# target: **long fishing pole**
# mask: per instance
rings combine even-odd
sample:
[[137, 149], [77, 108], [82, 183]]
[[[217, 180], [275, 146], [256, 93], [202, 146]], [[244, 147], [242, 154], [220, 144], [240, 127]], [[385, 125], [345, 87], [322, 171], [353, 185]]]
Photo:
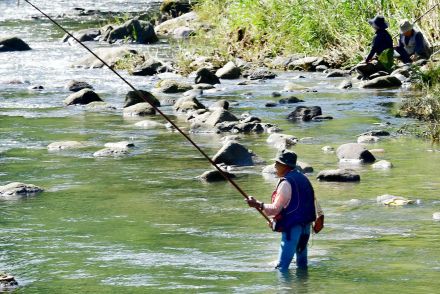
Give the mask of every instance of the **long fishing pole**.
[[[148, 103], [183, 136], [214, 166], [220, 173], [233, 187], [237, 189], [240, 194], [246, 199], [249, 199], [249, 196], [215, 163], [194, 141], [185, 133], [166, 115], [157, 107], [151, 102], [147, 100], [143, 94], [124, 78], [114, 69], [108, 65], [105, 61], [96, 54], [94, 52], [57, 22], [28, 0], [23, 0], [30, 5], [38, 11], [68, 35], [76, 41], [96, 58], [100, 61], [134, 91], [140, 97], [146, 102]], [[272, 222], [267, 215], [259, 208], [254, 208], [270, 223]]]

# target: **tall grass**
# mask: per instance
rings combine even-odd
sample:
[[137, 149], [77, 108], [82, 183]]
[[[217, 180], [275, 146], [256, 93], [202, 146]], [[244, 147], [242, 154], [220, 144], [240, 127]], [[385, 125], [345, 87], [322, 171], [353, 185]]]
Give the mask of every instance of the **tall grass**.
[[[378, 14], [384, 14], [390, 24], [390, 30], [392, 34], [398, 32], [398, 21], [404, 18], [415, 19], [434, 4], [435, 0], [333, 0], [199, 0], [198, 4], [195, 9], [202, 21], [211, 25], [214, 30], [198, 32], [198, 36], [192, 40], [190, 46], [197, 49], [197, 53], [206, 54], [218, 53], [225, 58], [233, 56], [243, 58], [247, 60], [258, 60], [263, 58], [296, 53], [317, 54], [335, 53], [339, 54], [349, 62], [356, 62], [366, 55], [369, 48], [369, 43], [374, 33], [366, 21]], [[439, 39], [440, 34], [439, 19], [439, 9], [435, 9], [427, 15], [418, 23], [430, 41]]]

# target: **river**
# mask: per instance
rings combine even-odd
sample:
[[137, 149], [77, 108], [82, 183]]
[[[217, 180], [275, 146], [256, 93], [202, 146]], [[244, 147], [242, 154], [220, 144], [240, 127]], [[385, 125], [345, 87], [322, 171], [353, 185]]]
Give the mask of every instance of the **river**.
[[[106, 69], [80, 69], [71, 67], [71, 63], [88, 54], [82, 48], [59, 42], [63, 34], [46, 20], [30, 18], [38, 13], [22, 1], [0, 1], [0, 35], [15, 35], [26, 41], [34, 50], [23, 52], [0, 53], [0, 186], [15, 181], [34, 184], [45, 188], [45, 193], [22, 200], [0, 202], [0, 270], [14, 274], [23, 293], [368, 293], [435, 293], [440, 286], [440, 223], [432, 220], [432, 214], [440, 209], [440, 153], [438, 147], [420, 139], [398, 135], [397, 130], [410, 120], [395, 118], [384, 102], [398, 103], [406, 95], [415, 94], [404, 90], [337, 89], [342, 78], [329, 79], [320, 73], [280, 72], [276, 79], [239, 87], [235, 81], [222, 81], [218, 91], [209, 91], [200, 99], [206, 106], [220, 99], [233, 100], [232, 112], [237, 115], [248, 112], [282, 128], [284, 133], [306, 138], [293, 148], [301, 160], [311, 164], [316, 171], [309, 176], [326, 214], [326, 228], [312, 239], [309, 251], [310, 267], [308, 273], [296, 273], [294, 267], [288, 275], [280, 275], [273, 268], [279, 244], [279, 235], [270, 231], [263, 220], [254, 210], [247, 208], [241, 196], [227, 183], [204, 184], [194, 178], [211, 167], [179, 134], [163, 129], [144, 130], [133, 126], [138, 119], [123, 118], [121, 110], [128, 88]], [[376, 157], [391, 161], [395, 167], [389, 170], [374, 170], [368, 165], [355, 167], [362, 177], [359, 183], [328, 183], [315, 181], [318, 170], [338, 168], [339, 163], [334, 153], [325, 153], [320, 149], [327, 144], [336, 147], [344, 143], [355, 142], [358, 134], [378, 128], [377, 123], [391, 123], [383, 128], [393, 134], [368, 147], [386, 151]], [[291, 123], [285, 119], [294, 106], [265, 107], [265, 103], [281, 99], [272, 97], [272, 92], [281, 91], [288, 80], [318, 91], [282, 93], [284, 98], [292, 94], [306, 101], [305, 106], [321, 105], [324, 114], [334, 116], [332, 121]], [[146, 10], [148, 1], [122, 1], [118, 0], [86, 1], [41, 0], [34, 2], [52, 15], [68, 13], [75, 7], [117, 12]], [[70, 94], [64, 87], [72, 78], [89, 82], [107, 103], [115, 106], [117, 110], [89, 111], [81, 107], [63, 107], [63, 100]], [[261, 173], [262, 166], [255, 166], [238, 175], [237, 182], [245, 191], [267, 202], [274, 185], [273, 180], [264, 178]], [[132, 141], [136, 146], [129, 156], [118, 158], [94, 158], [93, 154], [107, 142]], [[245, 136], [241, 142], [269, 163], [277, 151], [266, 143], [267, 134]], [[417, 204], [404, 207], [387, 207], [376, 203], [376, 197], [383, 194], [398, 195], [417, 200]], [[220, 135], [191, 134], [209, 155], [214, 155], [221, 146]], [[87, 144], [87, 148], [71, 151], [49, 152], [46, 147], [51, 142], [76, 139]], [[169, 46], [163, 42], [155, 45], [131, 47], [158, 55], [172, 57]], [[136, 77], [123, 73], [137, 88], [149, 90], [157, 82], [156, 78]], [[61, 22], [73, 30], [95, 25], [96, 21], [64, 18]], [[184, 118], [174, 116], [171, 107], [162, 107], [181, 127], [189, 128]], [[42, 91], [28, 90], [31, 85], [44, 85]], [[357, 205], [349, 205], [350, 199], [359, 199]], [[154, 120], [164, 122], [157, 115]], [[93, 48], [104, 45], [95, 43]]]

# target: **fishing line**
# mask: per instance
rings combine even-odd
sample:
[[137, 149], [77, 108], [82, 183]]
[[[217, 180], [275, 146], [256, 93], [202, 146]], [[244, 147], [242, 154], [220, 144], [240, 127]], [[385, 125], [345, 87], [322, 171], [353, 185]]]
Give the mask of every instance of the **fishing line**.
[[[102, 59], [89, 48], [84, 44], [57, 22], [28, 0], [23, 0], [38, 11], [68, 35], [76, 41], [90, 53], [96, 58], [100, 61], [134, 91], [141, 98], [148, 103], [167, 121], [182, 135], [209, 161], [232, 186], [246, 199], [249, 199], [249, 196], [220, 168], [199, 146], [185, 133], [166, 115], [157, 107], [154, 104], [147, 100], [145, 96], [115, 70], [111, 67]], [[255, 207], [255, 208], [270, 224], [271, 221], [262, 209]]]

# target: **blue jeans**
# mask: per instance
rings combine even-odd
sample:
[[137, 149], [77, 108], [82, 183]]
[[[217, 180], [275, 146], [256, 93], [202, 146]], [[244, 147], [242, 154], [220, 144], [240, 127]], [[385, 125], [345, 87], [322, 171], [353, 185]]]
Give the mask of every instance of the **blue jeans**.
[[[280, 271], [287, 271], [292, 260], [296, 253], [296, 263], [298, 268], [307, 268], [307, 246], [308, 238], [310, 235], [311, 223], [304, 225], [296, 225], [291, 228], [290, 233], [290, 240], [288, 240], [288, 232], [282, 232], [278, 264], [277, 267]], [[303, 238], [307, 238], [306, 242], [300, 242], [303, 244], [299, 244], [300, 239], [305, 239]], [[303, 248], [299, 248], [298, 244], [299, 245], [303, 245]]]

